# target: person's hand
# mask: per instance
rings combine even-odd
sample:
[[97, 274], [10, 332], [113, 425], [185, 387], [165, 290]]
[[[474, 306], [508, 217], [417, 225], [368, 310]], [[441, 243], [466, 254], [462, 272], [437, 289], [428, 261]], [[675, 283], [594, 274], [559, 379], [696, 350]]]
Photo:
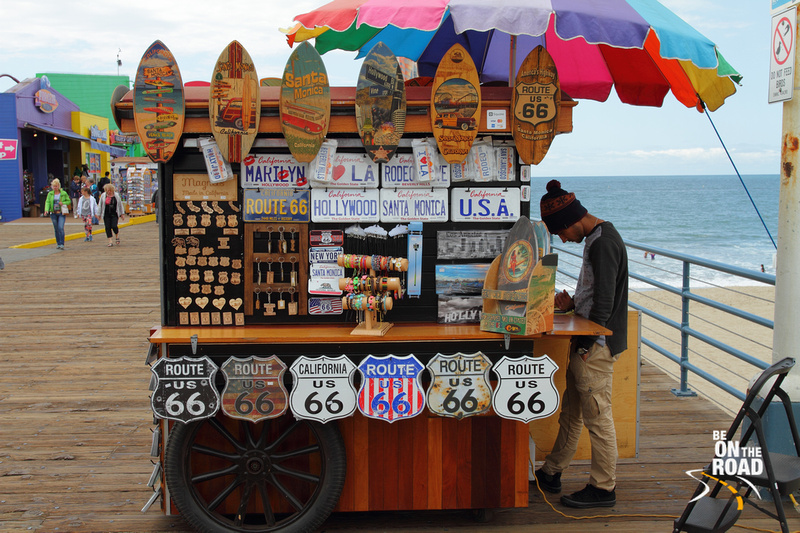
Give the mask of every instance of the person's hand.
[[554, 302], [556, 307], [564, 311], [568, 311], [574, 309], [574, 302], [572, 297], [564, 289], [561, 293], [556, 293]]

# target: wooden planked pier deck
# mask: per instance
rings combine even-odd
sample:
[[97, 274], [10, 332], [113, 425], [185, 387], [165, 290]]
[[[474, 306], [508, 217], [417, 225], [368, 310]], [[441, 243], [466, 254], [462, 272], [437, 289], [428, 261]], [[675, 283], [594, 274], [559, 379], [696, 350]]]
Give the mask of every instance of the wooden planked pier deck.
[[[14, 258], [0, 275], [0, 531], [81, 532], [184, 532], [189, 528], [179, 516], [164, 516], [156, 503], [146, 514], [139, 511], [152, 493], [146, 484], [152, 468], [149, 456], [152, 422], [148, 396], [149, 370], [144, 364], [149, 328], [160, 322], [158, 237], [154, 222], [121, 228], [122, 246], [107, 248], [102, 234], [91, 243], [68, 239], [66, 251], [55, 251], [52, 244], [25, 259], [7, 246], [53, 237], [49, 220], [22, 219], [21, 223], [0, 224], [0, 258]], [[696, 484], [684, 471], [705, 466], [714, 450], [710, 431], [727, 429], [731, 417], [703, 398], [675, 398], [669, 391], [676, 383], [647, 362], [641, 368], [640, 449], [639, 458], [619, 461], [617, 506], [612, 509], [582, 511], [566, 510], [550, 495], [556, 509], [574, 516], [605, 515], [595, 519], [577, 520], [556, 514], [533, 488], [528, 509], [497, 510], [489, 523], [477, 523], [464, 511], [336, 513], [325, 523], [324, 531], [518, 531], [522, 532], [671, 531], [672, 518], [682, 511]], [[588, 464], [575, 463], [563, 477], [565, 492], [581, 489], [586, 482]], [[778, 524], [748, 507], [738, 524], [778, 531]], [[787, 504], [791, 530], [800, 530], [800, 516]], [[68, 224], [67, 234], [82, 231], [82, 226]]]

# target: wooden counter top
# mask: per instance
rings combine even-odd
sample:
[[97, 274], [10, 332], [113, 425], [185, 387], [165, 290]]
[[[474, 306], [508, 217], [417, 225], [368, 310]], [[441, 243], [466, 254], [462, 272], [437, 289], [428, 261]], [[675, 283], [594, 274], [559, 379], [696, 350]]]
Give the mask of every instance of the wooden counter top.
[[[503, 339], [503, 334], [481, 331], [478, 324], [398, 323], [382, 337], [349, 335], [356, 324], [320, 325], [255, 325], [236, 327], [206, 327], [166, 326], [154, 328], [150, 337], [150, 343], [189, 343], [192, 335], [197, 334], [199, 343], [224, 344], [316, 344], [339, 343], [397, 343], [464, 340], [484, 340]], [[612, 332], [580, 316], [569, 315], [555, 315], [553, 331], [524, 337], [512, 335], [512, 338], [527, 338], [532, 339], [550, 336], [598, 335]]]

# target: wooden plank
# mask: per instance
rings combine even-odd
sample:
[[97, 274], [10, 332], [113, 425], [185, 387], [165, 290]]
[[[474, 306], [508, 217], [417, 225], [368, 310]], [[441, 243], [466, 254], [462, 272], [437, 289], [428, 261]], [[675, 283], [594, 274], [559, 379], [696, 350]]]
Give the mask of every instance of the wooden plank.
[[400, 465], [401, 441], [405, 442], [407, 438], [400, 429], [408, 430], [403, 420], [390, 424], [382, 420], [371, 420], [375, 424], [380, 424], [383, 428], [384, 435], [381, 462], [383, 466], [383, 477], [381, 481], [383, 490], [383, 500], [380, 510], [398, 510], [399, 484], [399, 468], [412, 468], [412, 465]]
[[356, 438], [354, 432], [355, 422], [355, 417], [347, 417], [333, 423], [337, 423], [342, 436], [347, 456], [346, 474], [345, 481], [339, 500], [334, 511], [351, 511], [355, 510], [355, 486], [357, 482], [357, 478], [355, 474], [355, 464], [358, 459], [355, 452]]
[[447, 418], [442, 420], [442, 432], [441, 436], [442, 454], [442, 509], [453, 509], [458, 508], [457, 490], [459, 462], [458, 461], [458, 453], [452, 453], [458, 449], [458, 421], [456, 420]]
[[355, 446], [353, 454], [355, 485], [355, 511], [364, 511], [369, 509], [369, 491], [370, 469], [369, 462], [364, 460], [363, 454], [357, 454], [355, 450], [362, 450], [369, 445], [370, 429], [369, 420], [358, 412], [356, 412], [353, 417], [354, 422]]
[[457, 441], [455, 449], [457, 469], [456, 477], [456, 499], [458, 508], [472, 508], [472, 488], [473, 478], [472, 473], [473, 465], [472, 444], [473, 422], [474, 418], [464, 418], [456, 424], [457, 434]]
[[412, 502], [411, 509], [428, 509], [428, 497], [429, 477], [432, 473], [429, 468], [428, 444], [429, 440], [428, 429], [429, 425], [428, 418], [425, 413], [413, 418], [414, 424], [412, 440], [412, 459], [413, 464], [412, 493]]
[[442, 494], [443, 490], [442, 440], [443, 425], [444, 419], [443, 418], [428, 418], [428, 469], [430, 473], [428, 480], [428, 491], [427, 508], [432, 509], [441, 509], [443, 500]]
[[366, 455], [369, 461], [369, 509], [383, 509], [385, 488], [385, 465], [384, 460], [385, 432], [387, 423], [372, 419], [368, 419], [369, 433], [369, 443], [366, 450]]

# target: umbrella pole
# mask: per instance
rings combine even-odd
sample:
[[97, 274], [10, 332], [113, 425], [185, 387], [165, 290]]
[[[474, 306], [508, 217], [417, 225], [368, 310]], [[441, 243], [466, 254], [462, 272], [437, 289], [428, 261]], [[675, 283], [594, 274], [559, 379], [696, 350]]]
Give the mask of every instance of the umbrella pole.
[[516, 50], [516, 35], [510, 35], [510, 47], [509, 68], [508, 87], [514, 86], [513, 85], [515, 78]]

